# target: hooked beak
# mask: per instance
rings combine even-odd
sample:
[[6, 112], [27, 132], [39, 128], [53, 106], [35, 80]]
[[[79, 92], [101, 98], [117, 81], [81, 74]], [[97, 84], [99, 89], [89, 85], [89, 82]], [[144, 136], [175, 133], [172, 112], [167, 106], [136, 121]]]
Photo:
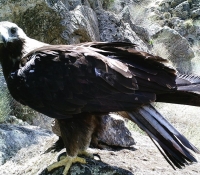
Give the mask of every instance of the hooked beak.
[[8, 43], [7, 37], [6, 39], [3, 35], [2, 38], [2, 39], [4, 47], [8, 46], [7, 45], [7, 41]]
[[0, 45], [1, 43], [5, 46], [3, 47], [7, 47], [7, 44], [10, 38], [9, 37], [8, 31], [2, 28], [0, 28]]

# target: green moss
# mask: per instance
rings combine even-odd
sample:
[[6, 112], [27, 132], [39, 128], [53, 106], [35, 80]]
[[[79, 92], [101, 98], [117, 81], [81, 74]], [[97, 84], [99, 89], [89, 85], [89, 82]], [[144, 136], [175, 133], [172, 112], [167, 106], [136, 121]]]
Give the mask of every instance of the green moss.
[[30, 7], [25, 11], [12, 16], [14, 16], [12, 21], [20, 26], [28, 36], [35, 39], [46, 43], [53, 44], [65, 44], [66, 42], [61, 36], [60, 34], [64, 31], [64, 26], [60, 25], [61, 17], [54, 10], [49, 8], [44, 1], [43, 3], [37, 4], [33, 7]]
[[163, 15], [164, 18], [166, 19], [170, 19], [171, 18], [171, 14], [169, 12], [165, 12]]
[[113, 0], [103, 0], [103, 7], [104, 9], [108, 9], [108, 7], [115, 1]]
[[193, 25], [193, 20], [191, 19], [189, 19], [185, 21], [184, 24], [187, 29], [191, 28], [192, 26], [193, 28], [194, 23]]
[[0, 90], [0, 123], [2, 123], [6, 120], [9, 115], [11, 111], [10, 104], [10, 96], [7, 88], [6, 87], [2, 87], [1, 85]]
[[21, 120], [26, 121], [29, 123], [31, 123], [32, 119], [36, 116], [37, 116], [37, 112], [30, 108], [26, 106], [22, 105], [13, 99], [12, 100], [10, 104], [11, 106], [11, 115], [15, 116], [19, 119], [23, 119]]

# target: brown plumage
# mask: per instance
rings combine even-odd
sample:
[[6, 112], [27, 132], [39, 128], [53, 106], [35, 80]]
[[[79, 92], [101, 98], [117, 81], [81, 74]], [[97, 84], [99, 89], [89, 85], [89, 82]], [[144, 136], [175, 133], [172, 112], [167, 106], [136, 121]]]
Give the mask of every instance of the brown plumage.
[[89, 145], [92, 136], [100, 126], [98, 121], [101, 116], [110, 112], [126, 111], [124, 116], [136, 123], [144, 130], [156, 145], [169, 163], [173, 166], [180, 168], [189, 162], [196, 162], [195, 158], [187, 148], [199, 153], [198, 149], [194, 147], [191, 143], [166, 121], [150, 104], [156, 101], [160, 101], [200, 106], [199, 94], [195, 92], [199, 90], [200, 77], [177, 75], [175, 69], [169, 66], [167, 60], [141, 51], [137, 51], [134, 44], [117, 42], [113, 43], [92, 42], [74, 45], [48, 45], [28, 38], [19, 27], [12, 23], [6, 22], [0, 22], [0, 60], [2, 64], [4, 74], [10, 93], [17, 101], [34, 109], [50, 117], [57, 119], [60, 127], [62, 138], [69, 156], [76, 156], [81, 151], [86, 149]]

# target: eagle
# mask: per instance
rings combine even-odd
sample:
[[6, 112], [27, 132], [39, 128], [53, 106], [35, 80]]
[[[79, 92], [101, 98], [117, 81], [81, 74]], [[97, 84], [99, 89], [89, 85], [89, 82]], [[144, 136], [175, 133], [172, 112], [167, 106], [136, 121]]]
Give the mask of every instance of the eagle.
[[120, 42], [91, 42], [72, 45], [51, 45], [29, 38], [20, 27], [10, 22], [4, 21], [0, 23], [0, 60], [3, 72], [9, 91], [13, 98], [22, 104], [26, 105], [39, 112], [57, 120], [66, 151], [66, 157], [47, 167], [49, 172], [55, 168], [61, 166], [65, 166], [63, 174], [66, 175], [71, 165], [76, 162], [86, 163], [86, 159], [78, 156], [83, 153], [87, 154], [86, 150], [90, 144], [91, 138], [101, 127], [99, 122], [102, 116], [111, 112], [118, 112], [124, 117], [137, 124], [150, 138], [170, 165], [174, 168], [181, 168], [189, 164], [197, 161], [192, 152], [200, 153], [200, 151], [193, 145], [168, 122], [152, 105], [155, 102], [162, 102], [200, 106], [200, 77], [192, 75], [181, 75], [170, 65], [168, 60], [136, 49], [136, 45], [132, 43]]

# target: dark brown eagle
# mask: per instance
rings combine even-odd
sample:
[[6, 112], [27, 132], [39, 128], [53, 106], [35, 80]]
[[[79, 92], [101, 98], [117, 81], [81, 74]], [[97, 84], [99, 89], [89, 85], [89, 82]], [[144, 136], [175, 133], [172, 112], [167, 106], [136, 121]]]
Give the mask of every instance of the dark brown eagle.
[[100, 127], [98, 122], [102, 115], [108, 114], [110, 112], [123, 112], [124, 116], [137, 124], [140, 128], [144, 130], [154, 143], [171, 166], [180, 168], [191, 162], [197, 162], [189, 149], [199, 154], [199, 150], [194, 146], [169, 123], [151, 104], [156, 101], [200, 106], [200, 100], [198, 91], [200, 91], [200, 78], [196, 76], [177, 75], [176, 70], [169, 66], [167, 60], [141, 51], [137, 51], [134, 44], [118, 42], [111, 43], [103, 42], [93, 42], [74, 45], [50, 45], [31, 39], [15, 24], [8, 22], [0, 22], [0, 61], [2, 65], [4, 76], [9, 90], [11, 94], [17, 101], [34, 109], [35, 110], [58, 120], [62, 138], [66, 147], [67, 157], [59, 162], [48, 167], [49, 171], [59, 166], [66, 165], [63, 175], [67, 173], [72, 163], [77, 162], [86, 163], [85, 159], [78, 157], [79, 154], [86, 150], [90, 143], [91, 137]]

